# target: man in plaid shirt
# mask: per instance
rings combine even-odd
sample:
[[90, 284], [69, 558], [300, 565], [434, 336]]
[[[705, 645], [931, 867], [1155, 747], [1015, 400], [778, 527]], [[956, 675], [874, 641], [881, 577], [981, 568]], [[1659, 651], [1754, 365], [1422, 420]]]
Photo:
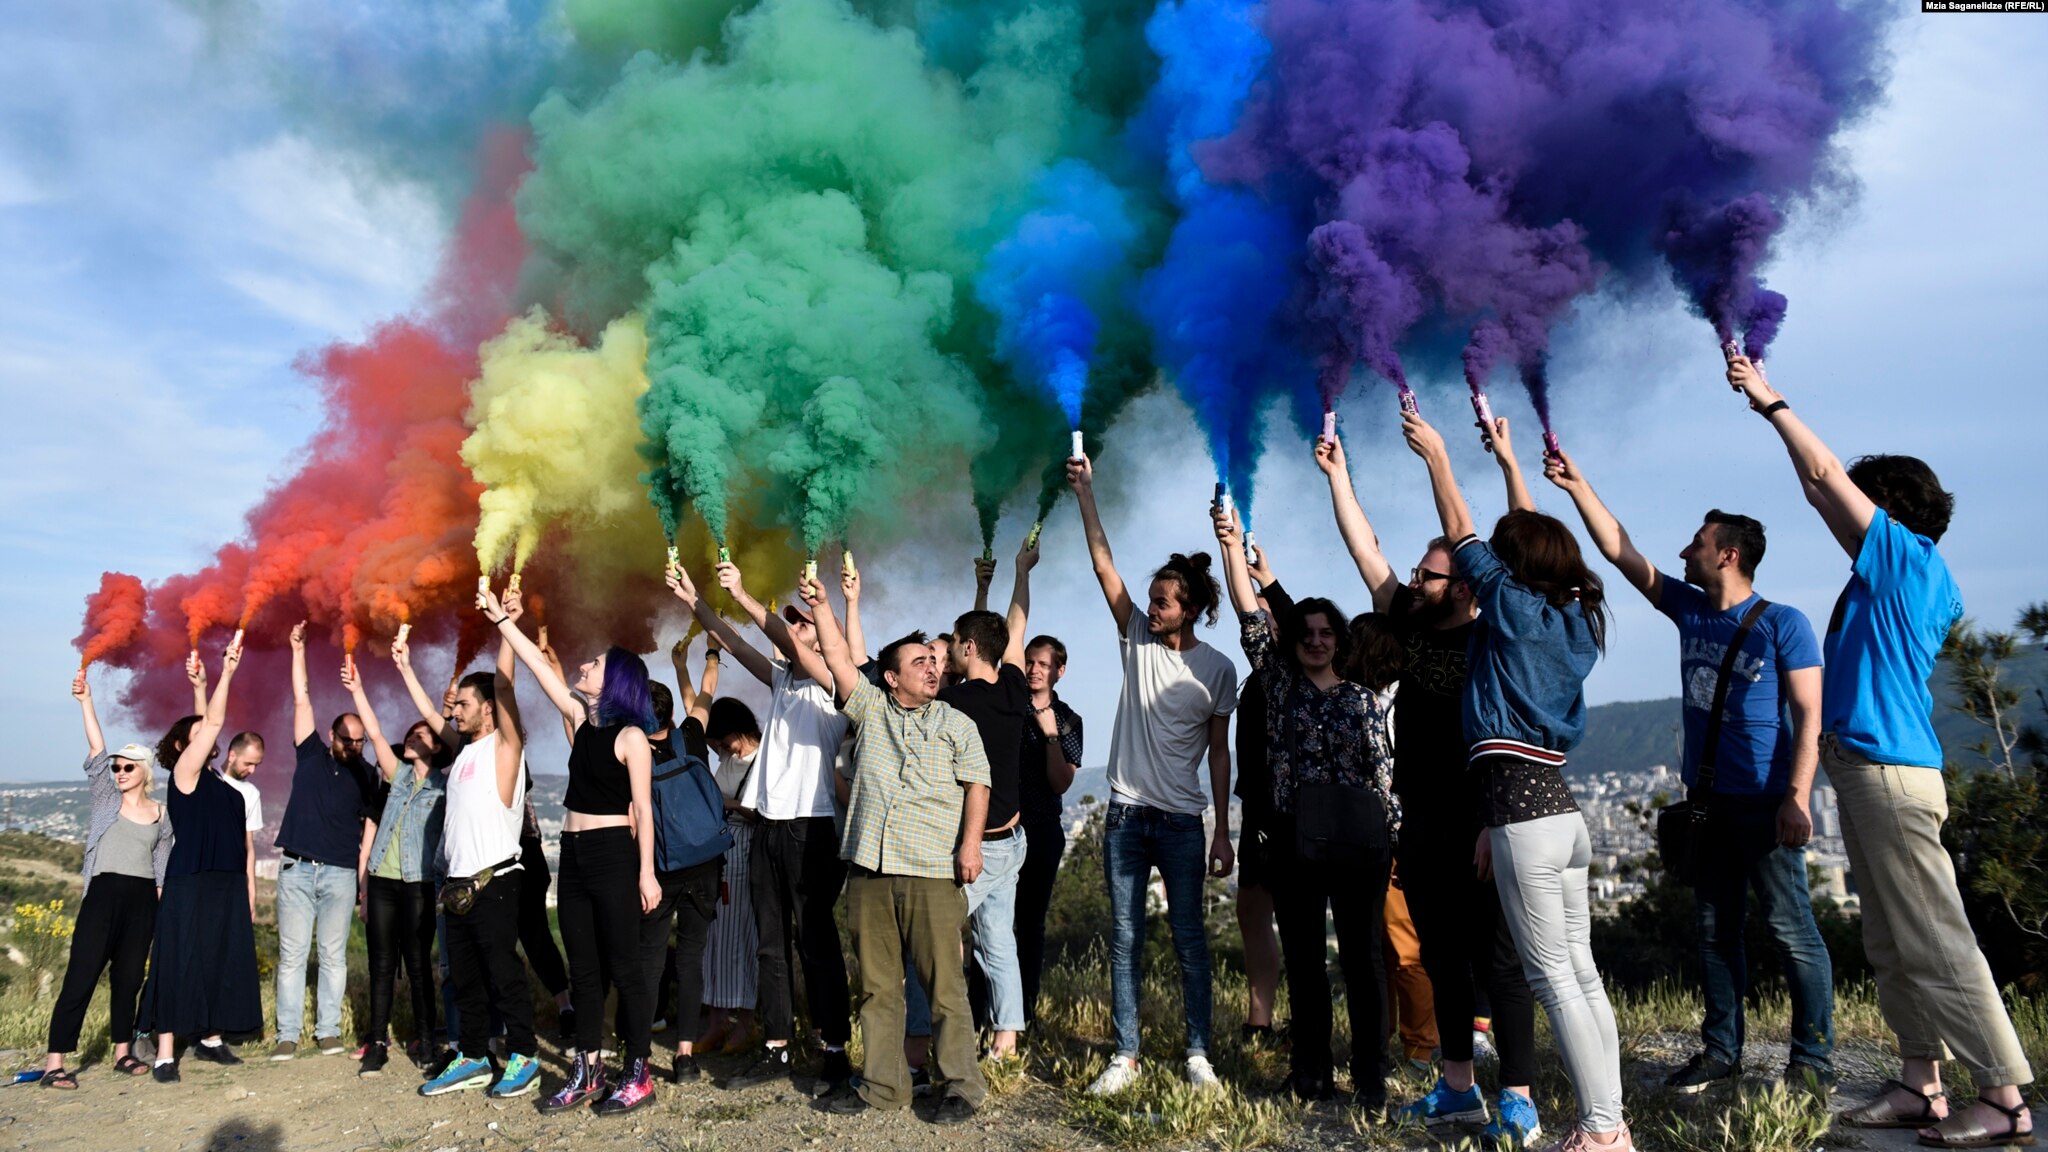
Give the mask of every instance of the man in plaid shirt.
[[821, 585], [805, 578], [798, 592], [815, 613], [822, 652], [834, 682], [834, 698], [853, 729], [852, 781], [841, 857], [850, 863], [846, 892], [847, 919], [861, 975], [860, 1021], [867, 1059], [859, 1085], [826, 1101], [827, 1110], [847, 1115], [909, 1107], [914, 1092], [901, 1041], [905, 1027], [903, 952], [908, 949], [922, 984], [931, 990], [938, 1123], [960, 1123], [971, 1117], [987, 1093], [976, 1060], [974, 1031], [959, 947], [968, 906], [963, 888], [981, 872], [981, 839], [988, 808], [990, 772], [978, 729], [965, 715], [937, 699], [941, 663], [922, 632], [887, 645], [877, 657], [883, 688], [862, 676]]

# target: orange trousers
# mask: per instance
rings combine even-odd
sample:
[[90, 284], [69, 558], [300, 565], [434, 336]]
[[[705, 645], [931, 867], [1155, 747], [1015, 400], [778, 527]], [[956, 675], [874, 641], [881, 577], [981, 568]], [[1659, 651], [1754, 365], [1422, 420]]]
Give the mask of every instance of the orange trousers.
[[1440, 1044], [1434, 1013], [1432, 986], [1422, 964], [1419, 941], [1397, 874], [1387, 889], [1384, 910], [1384, 950], [1390, 1005], [1389, 1019], [1397, 1023], [1405, 1055], [1410, 1059], [1428, 1061]]

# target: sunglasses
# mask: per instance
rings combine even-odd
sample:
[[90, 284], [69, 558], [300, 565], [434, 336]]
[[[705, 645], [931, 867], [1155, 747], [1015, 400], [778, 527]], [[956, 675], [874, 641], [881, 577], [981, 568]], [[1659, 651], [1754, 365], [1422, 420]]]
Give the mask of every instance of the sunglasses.
[[1410, 579], [1410, 584], [1420, 584], [1438, 580], [1449, 581], [1453, 579], [1451, 575], [1430, 570], [1417, 566], [1411, 570]]
[[111, 764], [111, 771], [117, 774], [124, 774], [141, 770], [143, 766], [136, 763], [117, 760]]

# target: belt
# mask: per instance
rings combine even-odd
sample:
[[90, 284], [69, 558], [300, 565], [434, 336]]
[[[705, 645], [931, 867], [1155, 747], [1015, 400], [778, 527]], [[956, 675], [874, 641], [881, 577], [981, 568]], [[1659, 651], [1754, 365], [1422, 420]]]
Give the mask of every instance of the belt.
[[280, 850], [281, 857], [296, 862], [338, 868], [343, 866], [333, 864], [286, 850]]
[[985, 832], [982, 839], [983, 843], [1003, 841], [1010, 839], [1022, 832], [1024, 825], [1020, 822], [1002, 830], [993, 832]]

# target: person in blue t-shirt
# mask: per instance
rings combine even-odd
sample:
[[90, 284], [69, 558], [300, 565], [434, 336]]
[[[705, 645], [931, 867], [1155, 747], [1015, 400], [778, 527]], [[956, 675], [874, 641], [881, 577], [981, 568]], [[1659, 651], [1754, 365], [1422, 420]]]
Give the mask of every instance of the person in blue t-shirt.
[[[1822, 762], [1837, 793], [1846, 846], [1861, 898], [1864, 944], [1876, 975], [1881, 1012], [1897, 1036], [1903, 1071], [1871, 1099], [1839, 1117], [1851, 1127], [1919, 1128], [1922, 1143], [1938, 1147], [1978, 1147], [2031, 1141], [2032, 1121], [2019, 1086], [2032, 1082], [2032, 1071], [1963, 908], [1952, 863], [1939, 838], [1947, 807], [1928, 682], [1949, 629], [1963, 614], [1960, 592], [1935, 546], [1949, 525], [1954, 501], [1927, 464], [1911, 456], [1867, 455], [1846, 468], [1747, 358], [1728, 359], [1727, 379], [1777, 431], [1787, 447], [1806, 496], [1853, 562], [1851, 577], [1834, 609], [1825, 644]], [[1942, 1093], [1939, 1062], [1952, 1053], [1966, 1065], [1979, 1092], [1976, 1103], [1951, 1111]]]
[[[1817, 765], [1822, 696], [1821, 650], [1806, 615], [1788, 605], [1766, 603], [1734, 658], [1714, 750], [1706, 860], [1695, 892], [1703, 985], [1702, 1052], [1666, 1080], [1667, 1086], [1688, 1095], [1740, 1077], [1747, 967], [1743, 941], [1749, 891], [1753, 888], [1785, 971], [1793, 1005], [1787, 1083], [1824, 1088], [1833, 1083], [1832, 962], [1813, 917], [1804, 848], [1812, 833], [1809, 800]], [[1752, 583], [1767, 542], [1761, 522], [1713, 509], [1679, 555], [1684, 565], [1682, 581], [1661, 572], [1641, 553], [1567, 453], [1548, 454], [1545, 475], [1572, 498], [1598, 550], [1679, 629], [1684, 733], [1683, 779], [1690, 790], [1697, 787], [1716, 690], [1731, 642], [1760, 601]]]

